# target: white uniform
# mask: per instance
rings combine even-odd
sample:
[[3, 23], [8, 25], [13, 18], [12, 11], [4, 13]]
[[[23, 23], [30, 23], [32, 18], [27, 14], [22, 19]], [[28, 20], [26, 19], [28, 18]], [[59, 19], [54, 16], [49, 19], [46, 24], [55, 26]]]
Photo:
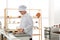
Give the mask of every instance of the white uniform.
[[23, 28], [25, 33], [31, 35], [32, 35], [33, 23], [32, 17], [26, 13], [23, 17], [22, 16], [20, 28]]

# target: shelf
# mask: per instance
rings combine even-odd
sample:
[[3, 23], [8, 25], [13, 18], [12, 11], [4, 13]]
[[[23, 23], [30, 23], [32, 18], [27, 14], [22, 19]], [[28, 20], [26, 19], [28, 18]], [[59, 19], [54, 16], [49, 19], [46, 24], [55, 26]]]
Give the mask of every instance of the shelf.
[[20, 22], [16, 23], [7, 23], [10, 24], [20, 24]]
[[33, 27], [33, 29], [37, 29], [41, 30], [41, 28], [39, 27]]
[[10, 19], [13, 18], [21, 18], [21, 16], [15, 17], [10, 16], [9, 18], [9, 16], [5, 17]]
[[[21, 18], [21, 16], [18, 16], [18, 17], [9, 17], [8, 15], [6, 18], [12, 19], [12, 18]], [[38, 18], [36, 16], [33, 16], [32, 18]], [[39, 18], [38, 19], [39, 19]]]

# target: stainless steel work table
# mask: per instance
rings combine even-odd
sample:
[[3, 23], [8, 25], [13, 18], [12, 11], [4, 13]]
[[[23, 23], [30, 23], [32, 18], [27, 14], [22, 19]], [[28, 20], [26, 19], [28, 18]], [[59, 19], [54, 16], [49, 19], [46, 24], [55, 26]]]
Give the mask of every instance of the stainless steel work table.
[[4, 30], [0, 29], [0, 34], [2, 34], [1, 37], [2, 39], [0, 40], [3, 40], [3, 36], [7, 38], [7, 40], [29, 40], [30, 36], [31, 35], [23, 34], [15, 34], [15, 35], [11, 33], [6, 33]]

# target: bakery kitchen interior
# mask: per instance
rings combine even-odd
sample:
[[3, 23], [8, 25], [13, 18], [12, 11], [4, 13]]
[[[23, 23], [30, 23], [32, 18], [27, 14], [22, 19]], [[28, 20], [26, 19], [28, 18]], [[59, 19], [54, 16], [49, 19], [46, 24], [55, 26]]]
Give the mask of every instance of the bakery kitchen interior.
[[60, 0], [0, 0], [0, 40], [60, 40], [60, 6], [59, 3], [60, 5]]

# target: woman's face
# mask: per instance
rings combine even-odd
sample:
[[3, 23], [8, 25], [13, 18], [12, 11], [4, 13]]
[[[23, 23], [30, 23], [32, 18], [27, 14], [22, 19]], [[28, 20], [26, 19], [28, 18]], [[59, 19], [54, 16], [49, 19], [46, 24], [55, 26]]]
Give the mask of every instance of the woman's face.
[[19, 11], [21, 15], [24, 15], [26, 12], [27, 11]]

